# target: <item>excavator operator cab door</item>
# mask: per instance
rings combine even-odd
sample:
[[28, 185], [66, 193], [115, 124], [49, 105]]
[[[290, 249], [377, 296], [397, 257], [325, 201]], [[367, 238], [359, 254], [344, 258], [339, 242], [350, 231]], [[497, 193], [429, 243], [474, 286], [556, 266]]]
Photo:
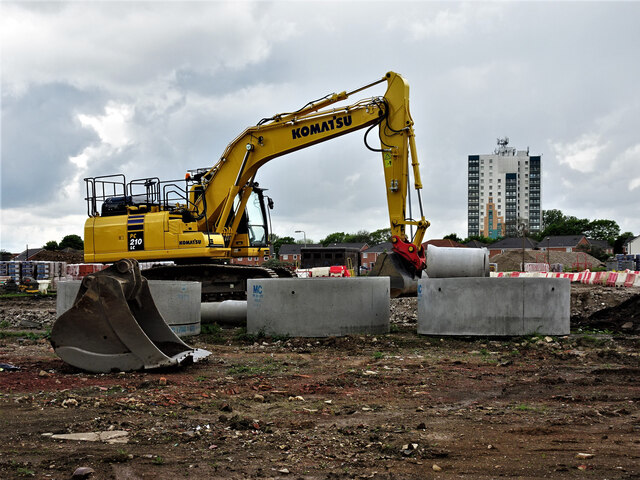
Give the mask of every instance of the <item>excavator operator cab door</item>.
[[263, 189], [254, 189], [249, 199], [245, 212], [247, 217], [247, 227], [250, 246], [255, 247], [267, 247], [268, 232], [267, 219], [264, 201]]
[[[263, 193], [264, 189], [261, 189], [254, 186], [247, 202], [245, 210], [237, 230], [238, 235], [247, 235], [250, 247], [268, 247], [268, 231], [267, 212], [265, 204], [265, 197]], [[236, 198], [236, 210], [240, 198]]]

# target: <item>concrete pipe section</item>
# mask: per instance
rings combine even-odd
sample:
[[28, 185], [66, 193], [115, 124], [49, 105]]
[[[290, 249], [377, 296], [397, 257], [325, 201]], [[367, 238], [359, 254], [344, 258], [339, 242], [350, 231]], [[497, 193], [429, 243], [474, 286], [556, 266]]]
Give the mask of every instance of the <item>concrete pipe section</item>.
[[241, 300], [227, 300], [222, 302], [206, 302], [201, 304], [201, 322], [206, 324], [209, 323], [215, 323], [219, 325], [241, 327], [245, 327], [247, 319], [247, 301]]
[[[177, 336], [184, 337], [200, 334], [201, 325], [200, 318], [201, 294], [201, 282], [169, 281], [150, 280], [148, 283], [152, 298], [158, 310], [171, 329]], [[59, 317], [72, 307], [81, 284], [80, 280], [58, 282], [56, 316]]]
[[318, 337], [341, 336], [353, 334], [383, 334], [389, 331], [390, 285], [388, 277], [368, 278], [253, 279], [248, 281], [247, 304], [247, 332], [253, 334], [284, 335], [294, 337]]
[[467, 248], [437, 247], [433, 245], [428, 245], [426, 252], [426, 273], [429, 278], [475, 277], [489, 277], [490, 272], [488, 250], [485, 248]]
[[428, 335], [493, 336], [516, 336], [536, 334], [547, 335], [568, 335], [570, 331], [570, 279], [526, 278], [448, 278], [438, 279], [424, 278], [418, 282], [418, 333]]

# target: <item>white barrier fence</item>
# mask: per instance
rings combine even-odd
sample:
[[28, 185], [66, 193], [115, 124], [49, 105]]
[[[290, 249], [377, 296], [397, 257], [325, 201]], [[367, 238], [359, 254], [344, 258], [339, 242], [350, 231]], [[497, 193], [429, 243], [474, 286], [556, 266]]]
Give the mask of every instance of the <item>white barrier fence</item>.
[[640, 271], [608, 272], [610, 271], [598, 272], [592, 272], [586, 270], [581, 272], [571, 273], [537, 272], [491, 272], [489, 276], [500, 278], [508, 277], [541, 278], [568, 278], [572, 282], [587, 284], [592, 284], [616, 287], [640, 287]]

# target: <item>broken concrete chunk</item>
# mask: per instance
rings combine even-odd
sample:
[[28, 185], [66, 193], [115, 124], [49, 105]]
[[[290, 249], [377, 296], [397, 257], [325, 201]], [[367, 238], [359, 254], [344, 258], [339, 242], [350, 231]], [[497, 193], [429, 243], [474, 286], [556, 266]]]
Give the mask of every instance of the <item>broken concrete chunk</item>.
[[118, 443], [128, 443], [128, 431], [113, 430], [111, 431], [93, 432], [62, 434], [55, 434], [51, 436], [51, 438], [61, 440], [73, 440], [78, 441], [103, 442], [111, 444]]

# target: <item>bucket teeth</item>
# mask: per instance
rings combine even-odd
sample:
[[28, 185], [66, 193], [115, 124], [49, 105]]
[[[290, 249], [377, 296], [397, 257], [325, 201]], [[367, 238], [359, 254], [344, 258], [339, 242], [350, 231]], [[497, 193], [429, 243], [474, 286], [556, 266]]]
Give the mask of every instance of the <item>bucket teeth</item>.
[[57, 355], [66, 362], [78, 368], [92, 372], [130, 371], [169, 367], [193, 363], [211, 354], [207, 350], [191, 348], [175, 335], [158, 311], [151, 295], [147, 281], [140, 273], [137, 261], [133, 259], [124, 259], [101, 271], [84, 278], [73, 306], [56, 320], [52, 328], [51, 343]]

